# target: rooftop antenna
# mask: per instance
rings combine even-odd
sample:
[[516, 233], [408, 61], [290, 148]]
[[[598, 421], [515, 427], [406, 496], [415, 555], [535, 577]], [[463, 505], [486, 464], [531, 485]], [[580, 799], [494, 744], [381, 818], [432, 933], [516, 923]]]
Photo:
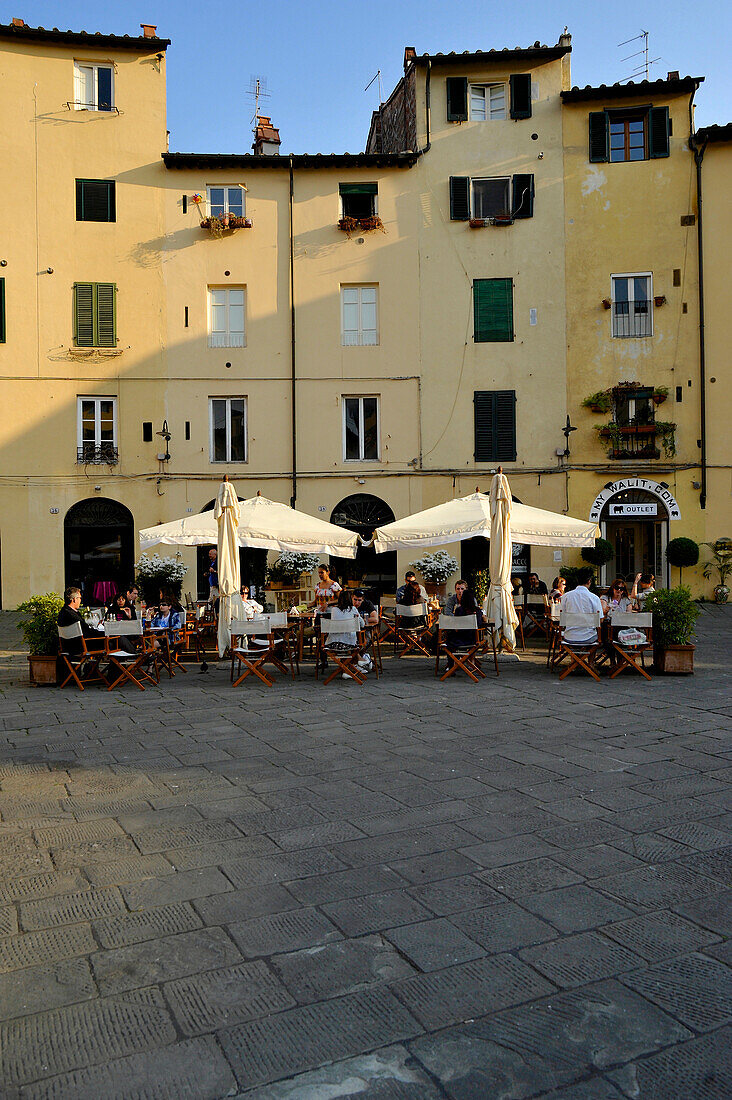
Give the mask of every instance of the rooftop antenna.
[[246, 95], [252, 99], [254, 103], [254, 114], [250, 120], [250, 124], [254, 124], [255, 130], [260, 116], [260, 100], [271, 97], [267, 89], [267, 78], [254, 75], [250, 75], [250, 85]]
[[378, 80], [378, 84], [379, 100], [380, 106], [383, 102], [382, 90], [381, 73], [380, 68], [375, 75], [367, 85], [363, 91], [367, 91], [371, 86], [374, 82]]
[[643, 41], [643, 46], [640, 50], [633, 53], [622, 59], [621, 62], [630, 61], [636, 58], [642, 58], [642, 61], [634, 61], [635, 70], [627, 76], [621, 79], [620, 83], [631, 80], [635, 77], [643, 75], [645, 80], [649, 79], [651, 66], [661, 60], [660, 56], [653, 59], [649, 59], [649, 32], [645, 30], [641, 30], [640, 34], [618, 44], [618, 48], [634, 42]]

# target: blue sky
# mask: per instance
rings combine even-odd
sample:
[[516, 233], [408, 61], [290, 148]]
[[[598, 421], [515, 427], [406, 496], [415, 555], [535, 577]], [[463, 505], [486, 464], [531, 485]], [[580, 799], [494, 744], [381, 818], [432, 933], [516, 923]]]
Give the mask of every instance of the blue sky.
[[573, 36], [572, 84], [613, 83], [632, 73], [636, 60], [621, 60], [642, 47], [641, 41], [618, 49], [618, 44], [644, 30], [650, 31], [650, 58], [661, 57], [651, 69], [652, 77], [665, 77], [668, 70], [707, 78], [697, 96], [696, 125], [732, 122], [732, 89], [728, 73], [732, 6], [722, 0], [699, 0], [694, 5], [680, 0], [614, 0], [610, 4], [546, 1], [531, 13], [529, 4], [509, 4], [488, 0], [358, 0], [312, 0], [309, 4], [287, 0], [263, 2], [220, 0], [0, 0], [1, 23], [21, 16], [29, 25], [135, 35], [141, 22], [158, 24], [158, 35], [172, 39], [168, 52], [168, 121], [171, 151], [248, 152], [252, 141], [250, 120], [255, 109], [248, 91], [254, 74], [266, 79], [269, 95], [261, 108], [281, 130], [282, 152], [356, 152], [364, 148], [372, 110], [378, 105], [377, 83], [363, 90], [380, 68], [385, 99], [401, 75], [404, 45], [431, 53], [555, 43], [566, 24]]

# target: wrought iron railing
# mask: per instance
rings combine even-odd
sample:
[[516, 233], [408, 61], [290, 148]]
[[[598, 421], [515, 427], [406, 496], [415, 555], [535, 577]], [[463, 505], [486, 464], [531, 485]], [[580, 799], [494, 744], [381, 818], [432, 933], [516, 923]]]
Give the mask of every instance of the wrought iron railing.
[[616, 459], [629, 458], [639, 458], [654, 459], [659, 457], [660, 453], [658, 448], [656, 435], [653, 425], [647, 426], [632, 426], [620, 428], [620, 436], [615, 438], [613, 442], [612, 458]]
[[612, 303], [613, 327], [613, 337], [646, 337], [652, 335], [651, 302], [646, 299], [633, 302], [616, 302]]
[[117, 447], [110, 444], [94, 445], [96, 444], [85, 444], [81, 447], [77, 448], [77, 464], [97, 464], [116, 465], [119, 460], [119, 456]]

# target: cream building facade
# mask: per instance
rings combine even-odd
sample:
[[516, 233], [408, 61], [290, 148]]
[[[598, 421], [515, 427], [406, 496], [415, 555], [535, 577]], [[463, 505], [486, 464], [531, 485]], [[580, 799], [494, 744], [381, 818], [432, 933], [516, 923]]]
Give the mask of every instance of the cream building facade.
[[[663, 575], [663, 539], [676, 534], [716, 538], [731, 484], [717, 418], [709, 417], [710, 472], [706, 510], [699, 504], [699, 307], [694, 228], [679, 221], [695, 214], [694, 157], [688, 146], [691, 84], [673, 78], [619, 99], [615, 88], [598, 97], [571, 89], [569, 35], [551, 47], [428, 56], [405, 50], [405, 77], [373, 119], [365, 154], [285, 156], [269, 120], [261, 119], [253, 155], [168, 154], [165, 117], [165, 41], [147, 26], [140, 37], [74, 35], [13, 25], [0, 28], [5, 206], [14, 209], [17, 178], [32, 182], [33, 205], [5, 228], [0, 277], [3, 292], [0, 535], [3, 607], [12, 607], [32, 592], [127, 580], [138, 555], [138, 529], [206, 508], [226, 471], [242, 496], [262, 494], [368, 534], [374, 525], [489, 485], [492, 470], [503, 464], [518, 500], [586, 517], [607, 486], [635, 476], [651, 486], [598, 505], [630, 573], [643, 562]], [[582, 399], [628, 381], [670, 393], [652, 412], [675, 424], [676, 456], [609, 459]], [[636, 164], [588, 160], [588, 116], [604, 112], [609, 150], [616, 109], [628, 144], [633, 110], [650, 126], [650, 107], [669, 108], [669, 156], [649, 157], [649, 132], [642, 130], [643, 156]], [[414, 554], [375, 556], [365, 551], [356, 568], [376, 587], [389, 592]], [[634, 304], [665, 297], [652, 311], [652, 333], [613, 335], [630, 285]], [[517, 547], [515, 570], [536, 569], [547, 582], [573, 556]], [[614, 507], [658, 503], [655, 519], [635, 521], [633, 552]], [[453, 547], [464, 573], [484, 564], [485, 544]], [[196, 552], [185, 550], [186, 591], [204, 583]], [[247, 579], [261, 584], [263, 554], [244, 559]], [[612, 394], [612, 418], [628, 417], [627, 393]], [[632, 409], [650, 408], [634, 390]], [[725, 363], [714, 374], [722, 389]]]

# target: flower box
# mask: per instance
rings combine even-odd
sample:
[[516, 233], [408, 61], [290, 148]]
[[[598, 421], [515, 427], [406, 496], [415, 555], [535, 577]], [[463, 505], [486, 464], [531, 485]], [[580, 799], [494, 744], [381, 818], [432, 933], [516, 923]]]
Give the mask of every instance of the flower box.
[[486, 219], [482, 218], [470, 218], [469, 223], [470, 228], [476, 229], [485, 227], [487, 223]]
[[209, 231], [213, 235], [220, 235], [224, 232], [235, 229], [248, 228], [252, 228], [252, 219], [247, 217], [226, 214], [220, 217], [210, 216], [202, 218], [200, 222], [200, 227]]
[[366, 232], [379, 229], [385, 232], [382, 220], [376, 215], [363, 218], [344, 217], [339, 220], [336, 227], [341, 231], [345, 232], [349, 235], [355, 231]]

